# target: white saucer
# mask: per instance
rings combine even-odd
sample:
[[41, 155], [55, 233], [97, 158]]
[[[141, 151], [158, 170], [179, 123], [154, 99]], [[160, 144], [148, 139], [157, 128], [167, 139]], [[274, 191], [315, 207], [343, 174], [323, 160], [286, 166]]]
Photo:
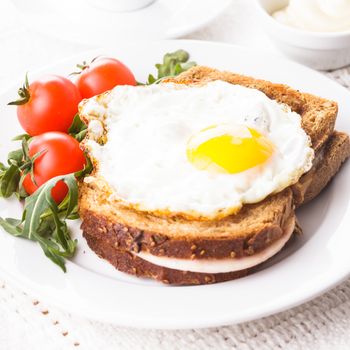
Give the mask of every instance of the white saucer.
[[145, 8], [129, 12], [116, 12], [104, 10], [95, 7], [85, 0], [12, 0], [22, 17], [23, 21], [42, 33], [48, 34], [63, 39], [90, 45], [115, 45], [118, 41], [175, 38], [187, 34], [207, 24], [220, 14], [230, 4], [231, 0], [157, 0]]

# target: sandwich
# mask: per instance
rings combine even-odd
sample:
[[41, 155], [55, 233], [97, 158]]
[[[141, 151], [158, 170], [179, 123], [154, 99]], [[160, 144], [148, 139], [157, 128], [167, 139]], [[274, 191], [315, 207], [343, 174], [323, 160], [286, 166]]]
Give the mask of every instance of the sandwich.
[[83, 144], [94, 164], [94, 171], [80, 183], [79, 205], [83, 234], [90, 248], [121, 271], [141, 277], [152, 278], [167, 284], [188, 285], [216, 283], [246, 276], [281, 250], [294, 234], [301, 231], [296, 218], [295, 209], [316, 197], [333, 177], [350, 154], [349, 135], [333, 130], [337, 114], [337, 104], [332, 101], [294, 90], [287, 86], [197, 65], [176, 77], [164, 80], [158, 85], [134, 87], [119, 86], [108, 92], [84, 101], [80, 105], [80, 116], [88, 126], [88, 132]]

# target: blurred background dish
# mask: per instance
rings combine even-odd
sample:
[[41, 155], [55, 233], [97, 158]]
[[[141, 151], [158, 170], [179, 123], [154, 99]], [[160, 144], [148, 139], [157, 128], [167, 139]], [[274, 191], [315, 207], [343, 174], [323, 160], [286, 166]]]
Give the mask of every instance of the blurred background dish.
[[[155, 0], [142, 9], [126, 12], [118, 12], [98, 7], [108, 7], [112, 2], [92, 0], [88, 1], [84, 0], [13, 0], [14, 4], [26, 23], [30, 22], [32, 27], [39, 31], [57, 38], [88, 45], [110, 46], [120, 41], [175, 38], [193, 31], [209, 23], [227, 8], [232, 0], [203, 0], [199, 1], [185, 0]], [[136, 4], [135, 0], [131, 3]], [[97, 7], [98, 2], [101, 6]]]
[[316, 32], [338, 32], [350, 30], [350, 0], [289, 0], [288, 5], [273, 13], [272, 14], [273, 17], [282, 23], [304, 30]]
[[87, 0], [87, 2], [93, 6], [97, 7], [99, 9], [103, 9], [105, 10], [118, 12], [131, 11], [137, 10], [145, 7], [149, 5], [155, 1], [156, 0]]
[[[350, 64], [350, 30], [344, 31], [326, 31], [322, 32], [296, 28], [290, 25], [281, 23], [272, 16], [275, 12], [284, 8], [288, 5], [289, 0], [257, 0], [258, 13], [263, 27], [274, 43], [283, 53], [294, 60], [311, 67], [315, 69], [327, 70], [340, 68]], [[332, 6], [337, 6], [338, 1], [334, 1]]]

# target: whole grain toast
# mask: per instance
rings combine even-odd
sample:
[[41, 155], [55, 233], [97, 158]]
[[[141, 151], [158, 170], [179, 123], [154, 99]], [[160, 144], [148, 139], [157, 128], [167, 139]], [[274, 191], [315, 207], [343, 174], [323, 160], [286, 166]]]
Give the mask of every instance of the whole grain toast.
[[80, 211], [83, 222], [82, 229], [92, 235], [106, 235], [111, 243], [121, 249], [149, 251], [153, 255], [195, 259], [214, 258], [241, 257], [262, 250], [270, 243], [279, 238], [283, 232], [282, 227], [289, 218], [294, 215], [294, 205], [293, 196], [298, 199], [298, 206], [302, 203], [304, 198], [310, 200], [320, 192], [337, 171], [346, 158], [350, 155], [350, 143], [349, 138], [345, 133], [334, 132], [329, 141], [325, 146], [321, 161], [308, 172], [292, 189], [288, 188], [278, 194], [269, 197], [261, 203], [247, 205], [237, 214], [216, 221], [185, 220], [178, 218], [157, 217], [120, 206], [116, 203], [111, 204], [106, 198], [103, 186], [109, 186], [102, 180], [80, 184]]
[[[94, 186], [90, 183], [82, 185], [81, 195], [84, 199], [81, 203], [80, 211], [83, 216], [83, 234], [92, 250], [96, 252], [100, 257], [107, 260], [120, 271], [143, 277], [152, 278], [167, 283], [179, 285], [202, 284], [221, 282], [245, 276], [255, 271], [257, 266], [244, 270], [226, 273], [202, 273], [176, 270], [155, 265], [136, 256], [131, 252], [137, 252], [148, 249], [152, 254], [178, 257], [183, 258], [198, 258], [208, 257], [217, 258], [226, 257], [229, 253], [230, 257], [240, 257], [244, 255], [244, 249], [249, 249], [252, 245], [248, 238], [239, 240], [217, 240], [213, 237], [209, 240], [196, 239], [186, 240], [176, 240], [170, 239], [165, 235], [120, 224], [113, 210], [107, 215], [106, 203], [101, 203]], [[299, 201], [298, 206], [312, 199], [319, 194], [336, 173], [346, 158], [350, 156], [350, 140], [347, 134], [334, 132], [323, 148], [322, 158], [294, 187], [294, 192], [298, 194]], [[259, 239], [255, 237], [255, 248], [259, 249], [260, 244], [265, 245], [268, 236], [260, 232]], [[96, 200], [99, 201], [99, 210], [91, 206]], [[205, 249], [212, 254], [200, 254]], [[293, 216], [295, 211], [285, 208]], [[282, 191], [280, 197], [288, 197]], [[254, 209], [250, 209], [250, 215], [254, 215]], [[290, 198], [291, 191], [289, 191], [288, 198]]]
[[318, 154], [314, 161], [314, 166], [308, 173], [304, 174], [292, 188], [294, 196], [294, 202], [297, 207], [310, 201], [318, 195], [338, 171], [343, 162], [350, 156], [350, 145], [349, 136], [344, 133], [335, 131], [331, 136], [325, 145]]
[[[172, 217], [164, 217], [123, 207], [116, 202], [108, 201], [108, 195], [112, 190], [103, 178], [91, 176], [90, 180], [81, 184], [79, 205], [83, 232], [90, 246], [101, 256], [107, 259], [120, 270], [144, 276], [148, 276], [178, 284], [205, 283], [235, 278], [240, 273], [217, 274], [209, 278], [208, 274], [188, 273], [184, 278], [184, 272], [157, 267], [139, 258], [131, 258], [130, 251], [137, 252], [141, 250], [154, 255], [190, 259], [205, 259], [238, 258], [251, 255], [264, 249], [283, 235], [283, 228], [288, 220], [295, 216], [294, 210], [295, 204], [299, 205], [305, 200], [309, 200], [319, 193], [350, 153], [350, 146], [348, 136], [339, 132], [332, 135], [337, 112], [337, 103], [325, 99], [296, 91], [287, 86], [203, 67], [195, 67], [175, 78], [168, 79], [167, 82], [190, 84], [199, 84], [218, 79], [232, 83], [258, 89], [279, 102], [288, 104], [291, 108], [302, 116], [302, 127], [310, 137], [316, 156], [313, 168], [294, 185], [255, 204], [244, 205], [239, 213], [220, 219], [207, 221], [191, 220], [176, 216]], [[86, 114], [82, 105], [80, 113], [86, 122], [97, 117]]]
[[152, 278], [166, 284], [179, 285], [194, 285], [215, 283], [222, 282], [239, 278], [246, 276], [248, 273], [253, 271], [253, 269], [233, 272], [213, 274], [209, 274], [186, 271], [180, 271], [159, 266], [151, 263], [134, 255], [128, 251], [116, 248], [101, 236], [97, 237], [86, 233], [84, 235], [90, 248], [100, 257], [107, 260], [116, 268], [120, 271], [139, 277], [148, 278]]

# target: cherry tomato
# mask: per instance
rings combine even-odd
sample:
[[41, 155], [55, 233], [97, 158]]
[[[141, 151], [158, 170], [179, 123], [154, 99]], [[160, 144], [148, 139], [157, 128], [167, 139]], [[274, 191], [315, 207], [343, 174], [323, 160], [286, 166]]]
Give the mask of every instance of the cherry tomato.
[[101, 57], [94, 60], [89, 66], [82, 66], [82, 72], [77, 76], [76, 84], [83, 98], [88, 98], [102, 93], [111, 89], [117, 85], [136, 85], [136, 81], [132, 72], [123, 63], [116, 59], [112, 58]]
[[67, 132], [72, 122], [74, 117], [78, 110], [78, 105], [82, 98], [76, 86], [71, 81], [66, 78], [54, 75], [47, 75], [28, 85], [27, 79], [24, 86], [19, 90], [20, 100], [9, 103], [18, 105], [17, 110], [17, 115], [20, 123], [23, 128], [29, 135], [34, 136], [50, 131], [58, 131]]
[[[43, 152], [34, 162], [34, 177], [36, 184], [32, 181], [29, 172], [25, 177], [23, 183], [24, 188], [28, 194], [32, 194], [43, 184], [52, 178], [61, 175], [73, 173], [83, 169], [86, 162], [84, 152], [80, 149], [78, 141], [69, 135], [61, 132], [48, 132], [33, 138], [29, 145], [29, 155], [32, 157], [39, 152]], [[63, 181], [59, 181], [52, 190], [51, 194], [56, 202], [59, 203], [64, 199], [68, 191], [68, 187]]]

